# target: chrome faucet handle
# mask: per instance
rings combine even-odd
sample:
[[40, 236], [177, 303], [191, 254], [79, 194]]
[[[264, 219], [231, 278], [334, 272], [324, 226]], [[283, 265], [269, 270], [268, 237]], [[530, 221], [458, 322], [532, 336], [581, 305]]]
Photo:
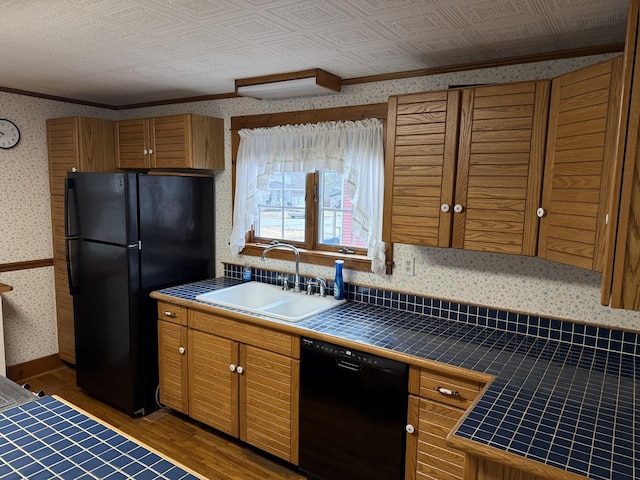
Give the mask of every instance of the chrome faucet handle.
[[326, 288], [327, 286], [326, 279], [322, 277], [316, 277], [316, 281], [318, 286], [319, 286], [319, 294], [322, 298], [326, 296]]
[[306, 294], [309, 295], [314, 295], [314, 286], [319, 286], [319, 282], [312, 280], [308, 280], [307, 283], [307, 287]]
[[287, 275], [278, 275], [277, 278], [277, 280], [282, 280], [282, 290], [289, 290], [289, 284], [288, 282], [289, 280]]

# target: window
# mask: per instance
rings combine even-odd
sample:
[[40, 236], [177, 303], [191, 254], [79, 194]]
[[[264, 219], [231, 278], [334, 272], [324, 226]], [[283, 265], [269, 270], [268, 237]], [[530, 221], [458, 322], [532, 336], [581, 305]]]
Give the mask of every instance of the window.
[[[365, 106], [237, 117], [231, 119], [234, 157], [234, 193], [233, 226], [230, 244], [232, 252], [248, 255], [260, 255], [266, 244], [274, 240], [295, 244], [301, 249], [301, 261], [330, 266], [335, 258], [344, 258], [347, 268], [382, 273], [386, 270], [385, 253], [391, 253], [391, 245], [387, 246], [381, 240], [382, 221], [383, 171], [382, 120], [329, 121], [316, 124], [284, 125], [284, 118], [318, 120], [337, 118], [360, 118], [387, 113], [384, 103]], [[289, 258], [284, 250], [279, 258]], [[274, 127], [261, 129], [261, 124]]]
[[366, 243], [355, 231], [353, 223], [353, 202], [344, 176], [341, 172], [329, 171], [309, 174], [276, 172], [269, 175], [268, 190], [261, 193], [258, 203], [258, 216], [252, 232], [252, 241], [268, 243], [272, 241], [279, 241], [293, 244], [301, 248], [334, 252], [348, 252], [353, 254], [366, 255]]

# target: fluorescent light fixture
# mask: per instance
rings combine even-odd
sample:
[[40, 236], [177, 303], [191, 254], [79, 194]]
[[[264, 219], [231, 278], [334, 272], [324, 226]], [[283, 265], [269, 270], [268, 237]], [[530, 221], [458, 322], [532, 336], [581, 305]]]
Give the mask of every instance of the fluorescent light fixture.
[[236, 91], [238, 95], [261, 99], [278, 99], [294, 97], [313, 96], [339, 93], [341, 89], [341, 78], [319, 69], [314, 69], [306, 71], [236, 80]]

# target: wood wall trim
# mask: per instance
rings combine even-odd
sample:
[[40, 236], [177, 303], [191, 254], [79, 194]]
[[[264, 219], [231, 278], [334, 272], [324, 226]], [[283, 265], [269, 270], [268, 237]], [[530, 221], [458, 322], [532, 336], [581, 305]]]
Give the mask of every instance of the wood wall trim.
[[13, 287], [9, 285], [2, 283], [0, 283], [0, 293], [5, 293], [9, 292], [13, 290]]
[[80, 100], [52, 95], [12, 88], [0, 86], [0, 92], [4, 92], [13, 94], [26, 96], [45, 99], [50, 100], [59, 101], [63, 102], [108, 109], [114, 109], [114, 107], [110, 105]]
[[[477, 457], [482, 460], [488, 460], [517, 470], [526, 474], [535, 475], [536, 480], [548, 479], [551, 480], [584, 480], [584, 476], [549, 465], [495, 448], [478, 443], [469, 439], [456, 436], [451, 432], [447, 437], [446, 442], [450, 445], [472, 456]], [[503, 478], [517, 478], [512, 476]], [[533, 480], [526, 476], [526, 480]]]
[[[456, 65], [436, 67], [385, 74], [351, 78], [342, 80], [342, 86], [408, 78], [488, 68], [555, 60], [578, 57], [623, 52], [625, 43], [615, 43], [606, 45], [551, 52], [470, 63]], [[0, 91], [10, 93], [65, 102], [114, 110], [124, 110], [167, 105], [241, 97], [234, 92], [198, 96], [132, 104], [118, 105], [109, 105], [50, 95], [0, 86]]]
[[45, 259], [41, 259], [20, 262], [8, 263], [0, 264], [0, 272], [5, 272], [22, 270], [46, 267], [53, 266], [53, 258], [49, 258]]
[[578, 57], [614, 53], [622, 53], [624, 49], [624, 43], [617, 43], [594, 47], [590, 47], [520, 56], [484, 61], [462, 64], [434, 67], [394, 73], [351, 78], [352, 79], [343, 79], [342, 85], [349, 85], [384, 81], [415, 77], [467, 71], [472, 70], [507, 66]]
[[363, 105], [288, 112], [231, 117], [231, 130], [235, 131], [246, 128], [265, 128], [283, 125], [314, 123], [330, 121], [354, 121], [372, 118], [378, 118], [384, 120], [387, 118], [387, 103], [378, 103], [374, 104]]
[[65, 366], [65, 364], [56, 353], [51, 355], [7, 367], [7, 377], [15, 382], [19, 383], [25, 379], [43, 374]]

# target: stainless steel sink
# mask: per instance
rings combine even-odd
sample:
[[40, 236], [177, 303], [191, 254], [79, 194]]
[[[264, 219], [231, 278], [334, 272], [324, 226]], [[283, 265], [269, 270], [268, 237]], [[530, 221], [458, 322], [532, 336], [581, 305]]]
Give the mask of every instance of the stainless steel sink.
[[196, 296], [197, 300], [217, 305], [235, 308], [244, 311], [263, 315], [291, 322], [296, 322], [346, 303], [345, 300], [337, 300], [332, 297], [322, 297], [318, 295], [307, 295], [303, 292], [298, 293], [284, 290], [277, 286], [258, 282], [248, 282], [241, 284], [213, 291]]

